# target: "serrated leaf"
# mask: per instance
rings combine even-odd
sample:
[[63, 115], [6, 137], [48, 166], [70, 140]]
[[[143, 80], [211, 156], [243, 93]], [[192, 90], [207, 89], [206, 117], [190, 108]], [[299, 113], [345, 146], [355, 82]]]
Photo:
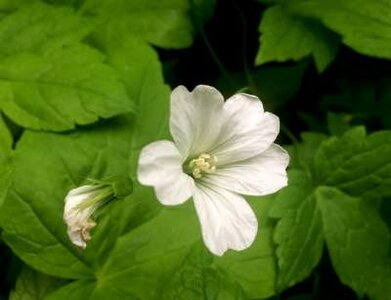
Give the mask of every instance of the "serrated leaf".
[[319, 262], [322, 252], [324, 239], [322, 229], [322, 222], [320, 214], [316, 206], [314, 187], [311, 181], [304, 172], [292, 169], [289, 173], [289, 182], [288, 187], [284, 188], [278, 195], [269, 213], [271, 217], [280, 219], [274, 231], [274, 240], [277, 245], [278, 269], [279, 267], [277, 286], [280, 291], [293, 285], [309, 276], [312, 270]]
[[72, 129], [78, 124], [87, 124], [97, 121], [99, 117], [107, 118], [133, 110], [132, 101], [128, 96], [116, 72], [110, 67], [103, 63], [104, 57], [94, 49], [81, 44], [76, 44], [69, 47], [58, 48], [47, 55], [41, 56], [26, 52], [9, 56], [0, 60], [0, 106], [7, 115], [18, 124], [28, 128], [60, 131]]
[[335, 188], [327, 187], [317, 188], [316, 195], [318, 203], [322, 216], [326, 241], [333, 265], [339, 277], [343, 283], [348, 285], [360, 294], [366, 294], [373, 299], [384, 300], [391, 299], [391, 259], [389, 255], [391, 240], [390, 232], [386, 225], [374, 208], [365, 204], [365, 202], [358, 198], [351, 197], [347, 195]]
[[42, 299], [64, 283], [64, 280], [46, 275], [36, 271], [28, 267], [24, 267], [16, 282], [15, 288], [11, 291], [9, 300], [40, 300]]
[[364, 128], [359, 127], [347, 131], [341, 138], [333, 137], [322, 143], [316, 156], [315, 160], [319, 181], [326, 185], [338, 187], [350, 195], [369, 199], [383, 197], [391, 196], [391, 162], [389, 158], [391, 157], [391, 131], [382, 131], [367, 135]]
[[190, 46], [192, 42], [192, 36], [195, 30], [191, 18], [191, 8], [195, 9], [201, 8], [204, 13], [199, 10], [193, 13], [200, 18], [200, 14], [210, 15], [210, 11], [213, 9], [214, 1], [208, 0], [199, 0], [193, 1], [193, 8], [191, 2], [186, 0], [167, 0], [169, 1], [139, 0], [134, 1], [120, 0], [109, 1], [101, 0], [87, 0], [83, 7], [83, 12], [89, 15], [97, 16], [99, 24], [95, 33], [98, 35], [110, 36], [120, 34], [124, 37], [134, 35], [143, 39], [155, 45], [165, 48], [181, 48]]
[[317, 69], [321, 72], [329, 65], [336, 55], [338, 48], [338, 39], [333, 33], [329, 31], [321, 25], [311, 21], [297, 17], [291, 15], [284, 10], [282, 6], [277, 5], [267, 9], [263, 16], [259, 27], [260, 37], [260, 48], [256, 57], [256, 64], [259, 65], [269, 62], [274, 61], [282, 62], [290, 60], [297, 61], [307, 56], [312, 55], [315, 61]]
[[391, 58], [391, 4], [390, 0], [371, 1], [361, 0], [344, 0], [346, 1], [332, 0], [325, 1], [321, 0], [292, 0], [288, 1], [280, 1], [283, 6], [289, 11], [297, 15], [319, 19], [329, 28], [342, 35], [342, 42], [360, 53], [385, 58]]
[[[288, 186], [279, 193], [271, 209], [270, 216], [279, 219], [275, 231], [274, 240], [278, 246], [277, 253], [279, 270], [278, 277], [279, 288], [283, 289], [307, 277], [318, 262], [322, 251], [323, 240], [337, 239], [340, 244], [344, 242], [359, 245], [363, 249], [360, 255], [367, 255], [367, 262], [362, 270], [355, 269], [358, 277], [373, 259], [374, 265], [379, 265], [372, 253], [381, 252], [375, 242], [364, 243], [359, 235], [345, 235], [347, 230], [341, 229], [343, 225], [341, 220], [336, 220], [335, 212], [339, 211], [340, 216], [348, 216], [354, 208], [343, 204], [337, 204], [342, 194], [346, 193], [345, 197], [359, 196], [363, 197], [363, 202], [372, 204], [368, 209], [368, 218], [378, 225], [383, 236], [389, 235], [389, 229], [380, 223], [381, 218], [379, 213], [374, 211], [377, 201], [365, 201], [388, 196], [390, 191], [390, 131], [377, 132], [367, 136], [364, 128], [358, 127], [349, 130], [340, 137], [333, 137], [326, 139], [324, 135], [307, 134], [303, 138], [304, 142], [293, 147], [290, 152], [293, 157], [293, 169], [288, 172]], [[352, 246], [344, 252], [346, 261], [343, 265], [358, 266], [360, 260], [354, 257], [355, 250]], [[342, 273], [342, 279], [358, 292], [364, 291], [356, 287], [360, 279], [353, 279]], [[322, 194], [326, 189], [331, 189], [327, 196], [323, 195], [324, 200], [334, 204], [326, 204], [323, 208], [319, 208], [318, 193]], [[381, 285], [372, 285], [371, 295], [382, 295]], [[381, 270], [370, 269], [370, 273], [373, 278], [379, 278], [383, 276]], [[352, 227], [362, 216], [356, 216], [352, 216]], [[335, 226], [331, 234], [325, 226]], [[348, 222], [348, 217], [344, 217], [344, 222]], [[329, 205], [335, 205], [333, 210]], [[329, 225], [323, 223], [329, 221]], [[368, 227], [363, 223], [362, 227]], [[352, 255], [352, 261], [348, 258]], [[370, 231], [375, 235], [375, 231]]]

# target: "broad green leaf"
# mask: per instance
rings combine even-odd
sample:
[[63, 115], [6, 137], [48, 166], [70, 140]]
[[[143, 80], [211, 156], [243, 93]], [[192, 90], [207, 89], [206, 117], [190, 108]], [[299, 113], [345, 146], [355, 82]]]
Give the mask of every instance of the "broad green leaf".
[[11, 178], [12, 167], [11, 163], [12, 159], [12, 149], [13, 139], [11, 134], [7, 126], [4, 121], [3, 117], [0, 114], [0, 207], [2, 206], [4, 199], [6, 195], [11, 182]]
[[169, 139], [168, 129], [169, 99], [170, 88], [164, 83], [162, 72], [162, 68], [155, 51], [143, 41], [139, 39], [129, 37], [124, 40], [119, 35], [115, 35], [108, 37], [102, 37], [97, 42], [106, 54], [109, 62], [119, 73], [127, 89], [128, 95], [135, 100], [136, 112], [134, 116], [132, 128], [133, 133], [132, 140], [132, 150], [131, 154], [132, 174], [134, 177], [136, 169], [139, 152], [141, 148], [149, 143], [159, 139]]
[[75, 124], [87, 124], [97, 121], [99, 117], [108, 118], [118, 114], [131, 111], [133, 107], [132, 101], [128, 96], [118, 75], [112, 68], [103, 63], [104, 57], [97, 51], [87, 46], [80, 44], [76, 44], [71, 46], [59, 48], [52, 51], [47, 55], [41, 56], [26, 52], [9, 56], [0, 60], [0, 106], [7, 115], [18, 124], [29, 128], [61, 131], [75, 128]]
[[357, 292], [362, 294], [366, 294], [372, 299], [384, 300], [391, 299], [391, 259], [389, 254], [391, 242], [390, 232], [387, 226], [376, 211], [359, 198], [350, 197], [337, 189], [329, 187], [322, 187], [316, 190], [316, 196], [322, 216], [327, 246], [332, 260], [333, 265], [341, 281], [351, 287]]
[[24, 267], [22, 271], [17, 280], [14, 290], [11, 291], [9, 300], [38, 300], [42, 299], [64, 283], [64, 280], [46, 275], [36, 271], [28, 267]]
[[347, 131], [341, 138], [333, 137], [324, 142], [320, 147], [315, 159], [318, 173], [318, 180], [326, 185], [338, 187], [350, 195], [369, 199], [390, 196], [391, 194], [391, 131], [380, 131], [367, 136], [364, 128], [359, 127]]
[[342, 1], [336, 0], [330, 0], [326, 1], [320, 0], [290, 0], [288, 1], [280, 1], [284, 7], [290, 12], [297, 15], [319, 19], [330, 29], [342, 35], [342, 42], [349, 46], [360, 53], [383, 58], [391, 58], [391, 0], [377, 0], [373, 1], [359, 0], [346, 0]]
[[41, 271], [55, 276], [67, 278], [84, 278], [91, 273], [90, 264], [80, 252], [69, 241], [65, 231], [65, 226], [62, 217], [65, 196], [69, 190], [82, 184], [86, 178], [100, 178], [115, 175], [127, 176], [129, 172], [127, 163], [128, 159], [130, 135], [127, 122], [118, 120], [101, 128], [91, 128], [71, 134], [63, 135], [27, 131], [23, 135], [15, 151], [12, 184], [0, 213], [1, 224], [4, 229], [3, 238], [16, 254], [28, 264]]
[[90, 31], [91, 27], [88, 22], [80, 17], [71, 8], [56, 8], [49, 5], [38, 2], [30, 5], [24, 5], [17, 11], [0, 20], [0, 57], [12, 55], [23, 52], [31, 52], [35, 54], [42, 54], [47, 53], [59, 47], [80, 41]]
[[274, 240], [277, 245], [278, 268], [277, 289], [282, 290], [293, 285], [309, 276], [312, 270], [319, 262], [322, 252], [324, 239], [322, 229], [322, 222], [320, 214], [316, 204], [313, 184], [304, 172], [297, 170], [291, 170], [289, 173], [289, 185], [279, 193], [272, 206], [270, 212], [269, 216], [280, 219], [274, 231]]
[[229, 251], [222, 258], [215, 257], [215, 265], [222, 269], [239, 283], [250, 299], [263, 299], [271, 296], [276, 293], [276, 286], [275, 286], [277, 274], [274, 247], [272, 236], [273, 224], [267, 216], [269, 211], [270, 206], [275, 199], [271, 196], [267, 197], [248, 197], [249, 203], [256, 213], [259, 223], [257, 236], [253, 245], [248, 249], [239, 252]]
[[[185, 0], [167, 0], [163, 1], [145, 0], [115, 0], [111, 1], [101, 0], [87, 0], [81, 9], [83, 13], [97, 17], [99, 24], [95, 32], [98, 36], [102, 34], [108, 36], [120, 34], [124, 37], [131, 35], [135, 35], [152, 44], [165, 48], [181, 48], [190, 46], [192, 42], [192, 36], [195, 30], [191, 20], [191, 1]], [[199, 8], [203, 10], [207, 16], [210, 12], [214, 5], [214, 1], [208, 0], [199, 0], [193, 2], [193, 8]], [[199, 19], [201, 11], [193, 12]]]
[[26, 128], [60, 131], [72, 129], [78, 124], [82, 125], [96, 122], [100, 117], [107, 118], [132, 110], [132, 101], [128, 96], [118, 75], [113, 69], [104, 63], [104, 56], [95, 50], [78, 42], [91, 30], [89, 24], [69, 8], [59, 8], [41, 3], [35, 3], [24, 7], [0, 21], [0, 106], [4, 113], [16, 123]]
[[186, 300], [190, 299], [199, 300], [243, 300], [248, 299], [242, 290], [240, 286], [221, 269], [217, 269], [211, 266], [212, 261], [211, 256], [205, 249], [198, 247], [188, 256], [181, 267], [174, 273], [173, 277], [169, 279], [169, 283], [163, 291], [161, 299], [166, 300], [176, 299], [179, 300]]
[[274, 61], [282, 62], [290, 60], [297, 61], [307, 56], [312, 55], [315, 61], [317, 69], [321, 72], [333, 61], [338, 49], [338, 39], [335, 35], [320, 24], [308, 20], [293, 16], [288, 13], [281, 6], [277, 5], [267, 9], [262, 18], [259, 28], [261, 34], [260, 39], [260, 47], [256, 59], [256, 64], [259, 65], [269, 62]]
[[30, 4], [34, 2], [36, 2], [39, 0], [0, 0], [0, 14], [3, 15], [7, 15], [12, 12], [14, 11], [23, 5]]

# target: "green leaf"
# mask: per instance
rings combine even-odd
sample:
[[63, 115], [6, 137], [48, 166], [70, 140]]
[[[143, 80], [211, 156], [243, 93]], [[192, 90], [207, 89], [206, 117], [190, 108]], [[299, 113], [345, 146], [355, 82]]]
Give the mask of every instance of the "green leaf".
[[278, 266], [279, 270], [278, 274], [277, 289], [282, 290], [293, 285], [309, 276], [312, 270], [318, 263], [322, 254], [323, 244], [322, 220], [319, 211], [316, 206], [314, 190], [313, 184], [304, 172], [297, 170], [291, 170], [289, 173], [289, 185], [279, 193], [270, 211], [269, 216], [280, 219], [274, 231], [274, 240], [278, 247], [276, 251], [278, 259]]
[[[165, 48], [181, 48], [190, 46], [192, 42], [192, 36], [195, 30], [191, 20], [191, 8], [190, 1], [184, 0], [168, 0], [164, 1], [144, 0], [137, 0], [133, 1], [121, 0], [108, 1], [102, 0], [87, 0], [82, 8], [82, 12], [97, 17], [99, 25], [96, 30], [97, 35], [111, 36], [120, 34], [124, 37], [131, 35], [139, 37], [152, 44]], [[206, 0], [194, 1], [195, 8], [201, 8], [207, 16], [210, 12], [214, 5], [214, 1]], [[200, 11], [195, 12], [199, 19]]]
[[[344, 248], [344, 265], [351, 266], [350, 270], [358, 276], [365, 273], [364, 269], [373, 261], [374, 267], [380, 264], [373, 253], [379, 252], [381, 257], [386, 247], [372, 240], [367, 243], [362, 240], [361, 234], [365, 235], [370, 233], [347, 234], [348, 229], [344, 230], [343, 226], [361, 227], [374, 235], [374, 239], [383, 239], [391, 233], [381, 219], [379, 212], [373, 210], [377, 205], [378, 201], [366, 201], [389, 196], [391, 172], [389, 159], [390, 155], [390, 131], [377, 132], [367, 136], [363, 127], [358, 127], [349, 130], [340, 137], [331, 137], [326, 139], [324, 135], [309, 133], [302, 135], [303, 143], [290, 147], [290, 153], [292, 157], [292, 168], [288, 173], [288, 186], [279, 193], [271, 208], [269, 216], [279, 219], [274, 233], [274, 240], [277, 245], [278, 268], [279, 268], [277, 283], [279, 289], [284, 289], [307, 277], [318, 262], [322, 252], [324, 239], [330, 247], [329, 242], [335, 239], [337, 244], [349, 243], [355, 247]], [[382, 300], [382, 284], [380, 279], [378, 285], [372, 285], [371, 291], [357, 288], [364, 276], [357, 280], [343, 273], [340, 278], [360, 293], [369, 293]], [[368, 214], [368, 218], [373, 225], [358, 224], [359, 220], [364, 223], [366, 218], [354, 212], [353, 208], [338, 202], [346, 198], [351, 199], [354, 197], [362, 197], [362, 205], [372, 205], [359, 214]], [[377, 267], [367, 270], [375, 280], [384, 276], [383, 271]], [[357, 269], [361, 258], [355, 257], [356, 248], [360, 248], [359, 257], [366, 255], [367, 264], [362, 265], [362, 270]], [[336, 212], [342, 218], [346, 221], [337, 220]], [[378, 225], [380, 234], [373, 231]], [[327, 226], [334, 226], [331, 234]], [[333, 190], [323, 195], [327, 189]], [[342, 224], [352, 219], [352, 223]], [[319, 203], [320, 194], [323, 202]]]
[[128, 96], [116, 72], [110, 67], [102, 62], [104, 58], [101, 54], [89, 47], [81, 44], [77, 44], [70, 47], [55, 49], [48, 55], [40, 56], [29, 53], [20, 53], [0, 60], [0, 106], [7, 115], [18, 124], [29, 128], [61, 131], [72, 129], [78, 124], [88, 124], [97, 121], [99, 117], [108, 118], [118, 114], [131, 111], [133, 107], [132, 102]]
[[168, 284], [164, 289], [161, 299], [166, 300], [176, 299], [178, 300], [197, 299], [201, 300], [208, 299], [213, 300], [217, 299], [226, 300], [224, 299], [231, 300], [248, 299], [239, 285], [222, 270], [211, 267], [212, 259], [212, 255], [202, 246], [194, 249], [184, 261], [183, 265], [174, 273], [173, 277], [168, 280]]
[[104, 57], [97, 51], [78, 42], [88, 31], [88, 25], [69, 8], [55, 8], [41, 3], [25, 6], [25, 7], [3, 19], [0, 23], [0, 106], [6, 115], [19, 125], [30, 128], [59, 131], [73, 129], [76, 124], [83, 125], [95, 122], [101, 117], [108, 118], [126, 112], [132, 111], [132, 101], [128, 96], [118, 75], [113, 69], [104, 63]]
[[38, 300], [42, 299], [53, 291], [61, 285], [64, 281], [58, 278], [52, 277], [36, 271], [28, 267], [24, 267], [22, 271], [17, 280], [15, 288], [11, 291], [9, 300]]
[[342, 42], [360, 53], [383, 58], [391, 58], [391, 4], [390, 0], [378, 0], [374, 1], [358, 0], [344, 0], [346, 1], [332, 0], [325, 1], [321, 0], [291, 0], [287, 1], [280, 1], [285, 8], [290, 12], [297, 15], [319, 19], [330, 29], [342, 35]]
[[215, 265], [222, 269], [239, 283], [250, 299], [263, 299], [271, 296], [276, 293], [276, 288], [275, 284], [277, 275], [275, 255], [274, 252], [274, 245], [272, 239], [272, 234], [274, 225], [268, 217], [269, 207], [273, 203], [274, 197], [270, 196], [268, 197], [247, 197], [250, 204], [256, 214], [259, 223], [257, 236], [252, 246], [244, 251], [237, 252], [229, 251], [222, 257], [215, 257]]
[[327, 139], [327, 136], [323, 134], [314, 132], [301, 132], [301, 138], [302, 142], [286, 147], [290, 155], [290, 167], [294, 169], [300, 169], [306, 172], [308, 178], [312, 178], [315, 172], [315, 168], [314, 164], [315, 156], [320, 144]]
[[359, 198], [350, 197], [337, 189], [329, 187], [322, 187], [317, 190], [316, 195], [320, 211], [321, 211], [324, 225], [324, 232], [333, 265], [341, 281], [351, 287], [357, 292], [362, 294], [366, 294], [372, 299], [391, 299], [391, 260], [389, 253], [391, 242], [390, 232], [387, 226], [373, 207], [369, 206]]
[[168, 124], [170, 89], [164, 82], [162, 74], [162, 68], [155, 51], [143, 41], [139, 39], [129, 37], [125, 39], [117, 35], [109, 36], [96, 41], [106, 54], [109, 62], [119, 73], [127, 89], [128, 95], [133, 99], [135, 99], [136, 113], [133, 120], [132, 131], [133, 129], [131, 159], [132, 169], [132, 175], [135, 176], [136, 169], [139, 152], [142, 147], [155, 140], [169, 138]]
[[6, 15], [14, 11], [24, 5], [34, 3], [32, 2], [36, 2], [39, 0], [0, 0], [0, 15]]
[[[30, 265], [43, 272], [65, 278], [82, 278], [91, 274], [90, 265], [79, 251], [69, 242], [62, 217], [65, 196], [70, 189], [82, 185], [86, 178], [102, 178], [113, 175], [127, 176], [129, 172], [127, 163], [128, 159], [130, 134], [128, 128], [128, 123], [119, 120], [102, 128], [93, 128], [67, 135], [33, 132], [28, 131], [24, 133], [15, 151], [12, 184], [0, 213], [1, 224], [4, 229], [3, 237], [6, 242], [18, 256]], [[30, 180], [25, 180], [27, 173]]]
[[347, 131], [350, 127], [349, 123], [352, 119], [351, 115], [346, 114], [342, 113], [338, 113], [328, 112], [327, 115], [327, 120], [329, 131], [331, 135], [340, 136]]
[[2, 19], [0, 23], [0, 56], [7, 56], [25, 52], [31, 52], [35, 54], [44, 54], [62, 46], [78, 42], [90, 32], [91, 28], [88, 21], [78, 16], [71, 8], [57, 8], [38, 2], [28, 5], [24, 5], [17, 11]]
[[391, 131], [380, 131], [367, 136], [364, 128], [359, 127], [347, 131], [341, 138], [333, 137], [322, 143], [316, 156], [315, 160], [317, 171], [318, 180], [324, 184], [337, 187], [352, 196], [357, 196], [368, 199], [391, 196], [391, 163], [389, 158], [391, 157]]
[[11, 177], [12, 167], [11, 163], [12, 159], [12, 149], [13, 139], [10, 132], [1, 115], [0, 116], [0, 207], [1, 207], [6, 196], [9, 187], [11, 183]]
[[315, 22], [290, 15], [281, 6], [277, 5], [266, 10], [259, 27], [259, 32], [261, 33], [260, 42], [261, 45], [256, 58], [256, 64], [259, 65], [269, 62], [274, 61], [282, 62], [290, 60], [297, 61], [307, 56], [312, 55], [315, 61], [318, 71], [321, 72], [330, 64], [335, 57], [338, 49], [338, 39], [334, 34]]

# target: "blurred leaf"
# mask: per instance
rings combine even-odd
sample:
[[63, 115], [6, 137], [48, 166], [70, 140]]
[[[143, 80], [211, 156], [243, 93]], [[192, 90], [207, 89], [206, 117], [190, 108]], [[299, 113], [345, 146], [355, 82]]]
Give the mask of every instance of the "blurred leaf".
[[46, 275], [36, 271], [28, 267], [24, 267], [24, 268], [19, 276], [14, 290], [11, 291], [9, 300], [40, 300], [49, 294], [61, 285], [63, 284], [64, 280]]
[[0, 57], [4, 57], [14, 55], [18, 53], [30, 52], [39, 55], [47, 54], [51, 51], [60, 47], [78, 42], [89, 33], [91, 27], [87, 21], [76, 14], [72, 9], [63, 7], [57, 8], [39, 2], [35, 3], [34, 4], [21, 6], [23, 7], [14, 13], [2, 19], [0, 23]]
[[367, 78], [363, 78], [360, 74], [358, 79], [339, 78], [337, 82], [339, 93], [329, 94], [322, 97], [320, 105], [322, 110], [336, 110], [345, 112], [352, 116], [351, 123], [361, 124], [363, 123], [382, 128], [391, 128], [391, 119], [389, 113], [391, 110], [391, 79], [389, 76], [383, 77], [376, 75], [369, 74]]
[[308, 65], [306, 62], [302, 62], [286, 66], [267, 66], [258, 68], [253, 74], [254, 81], [260, 98], [267, 109], [272, 111], [280, 107], [295, 95], [301, 86], [302, 80], [303, 77]]
[[323, 72], [335, 57], [338, 49], [338, 39], [334, 34], [315, 22], [289, 15], [281, 6], [277, 5], [267, 9], [263, 16], [259, 29], [261, 34], [260, 41], [260, 48], [256, 58], [256, 64], [259, 65], [269, 62], [274, 61], [282, 62], [290, 60], [297, 61], [307, 56], [312, 55], [315, 61], [316, 66], [319, 72]]
[[327, 115], [327, 120], [329, 131], [331, 135], [340, 136], [346, 132], [350, 127], [349, 123], [351, 120], [351, 116], [347, 114], [339, 113], [328, 112]]
[[343, 1], [335, 0], [330, 0], [326, 1], [320, 0], [287, 0], [289, 1], [279, 0], [286, 10], [294, 14], [301, 16], [319, 19], [330, 29], [342, 35], [342, 42], [349, 46], [360, 53], [383, 58], [391, 58], [391, 0], [377, 0], [373, 1], [359, 0], [347, 0]]
[[[158, 46], [165, 48], [183, 48], [192, 45], [193, 34], [195, 30], [190, 15], [190, 1], [186, 0], [167, 0], [163, 1], [145, 0], [115, 0], [111, 1], [101, 0], [87, 0], [81, 10], [84, 14], [93, 16], [98, 18], [99, 25], [96, 30], [96, 34], [105, 36], [118, 35], [126, 36], [133, 35], [140, 37], [146, 41]], [[196, 0], [193, 5], [201, 10], [194, 12], [198, 18], [202, 20], [201, 16], [205, 14], [209, 16], [214, 4], [214, 0]]]
[[391, 299], [391, 268], [390, 247], [391, 243], [390, 232], [386, 225], [375, 210], [370, 206], [366, 205], [361, 199], [351, 197], [334, 188], [328, 187], [321, 187], [316, 192], [319, 208], [321, 212], [324, 225], [324, 233], [326, 237], [327, 244], [335, 270], [343, 283], [348, 285], [360, 294], [366, 294], [372, 298], [382, 300]]
[[2, 205], [7, 193], [9, 187], [11, 183], [11, 176], [12, 168], [11, 164], [12, 156], [12, 149], [13, 139], [10, 132], [1, 115], [0, 116], [0, 209]]
[[308, 65], [306, 62], [301, 62], [290, 65], [263, 66], [257, 68], [247, 75], [245, 72], [233, 72], [229, 73], [229, 76], [221, 76], [217, 81], [216, 86], [223, 91], [226, 96], [229, 97], [238, 92], [245, 87], [247, 93], [247, 88], [250, 93], [257, 95], [261, 99], [266, 110], [273, 111], [280, 107], [295, 95], [301, 86], [302, 80], [303, 77]]
[[6, 18], [0, 22], [0, 38], [3, 42], [0, 51], [4, 56], [0, 59], [0, 106], [6, 115], [18, 124], [29, 128], [61, 131], [72, 129], [78, 124], [88, 124], [96, 121], [101, 117], [108, 118], [132, 110], [132, 101], [127, 95], [117, 73], [110, 67], [103, 63], [104, 57], [97, 51], [87, 46], [76, 42], [85, 34], [84, 26], [77, 16], [68, 9], [55, 9], [43, 4], [27, 6]]

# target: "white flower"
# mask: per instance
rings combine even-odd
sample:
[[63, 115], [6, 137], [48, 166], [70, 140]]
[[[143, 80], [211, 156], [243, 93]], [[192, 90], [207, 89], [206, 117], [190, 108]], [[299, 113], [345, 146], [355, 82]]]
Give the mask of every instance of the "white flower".
[[107, 203], [114, 198], [124, 198], [132, 192], [132, 183], [129, 179], [116, 176], [112, 176], [101, 180], [93, 180], [89, 179], [90, 184], [81, 186], [77, 188], [70, 190], [65, 199], [65, 202], [63, 218], [67, 226], [67, 230], [68, 236], [72, 243], [80, 248], [85, 249], [89, 240], [91, 239], [90, 230], [97, 225], [96, 224], [92, 217], [95, 211], [101, 206]]
[[183, 203], [192, 196], [201, 225], [203, 240], [211, 252], [221, 256], [227, 249], [242, 250], [250, 246], [256, 237], [258, 224], [253, 210], [241, 195], [266, 195], [277, 191], [287, 185], [286, 168], [290, 159], [285, 150], [273, 143], [279, 132], [279, 119], [274, 115], [264, 111], [261, 101], [257, 97], [246, 94], [236, 94], [224, 102], [223, 96], [213, 87], [199, 85], [190, 93], [184, 86], [178, 86], [171, 95], [170, 131], [174, 141], [156, 141], [143, 148], [139, 158], [138, 179], [142, 184], [153, 186], [158, 200], [164, 205], [175, 205]]
[[[85, 185], [71, 190], [67, 195], [65, 199], [64, 216], [64, 220], [67, 225], [67, 231], [69, 239], [71, 240], [73, 244], [83, 249], [86, 247], [87, 243], [91, 238], [90, 231], [96, 224], [91, 218], [92, 214], [95, 212], [99, 205], [98, 201], [91, 201], [91, 199], [95, 199], [102, 192], [102, 188], [94, 185]], [[89, 205], [88, 201], [94, 202], [90, 205]]]

